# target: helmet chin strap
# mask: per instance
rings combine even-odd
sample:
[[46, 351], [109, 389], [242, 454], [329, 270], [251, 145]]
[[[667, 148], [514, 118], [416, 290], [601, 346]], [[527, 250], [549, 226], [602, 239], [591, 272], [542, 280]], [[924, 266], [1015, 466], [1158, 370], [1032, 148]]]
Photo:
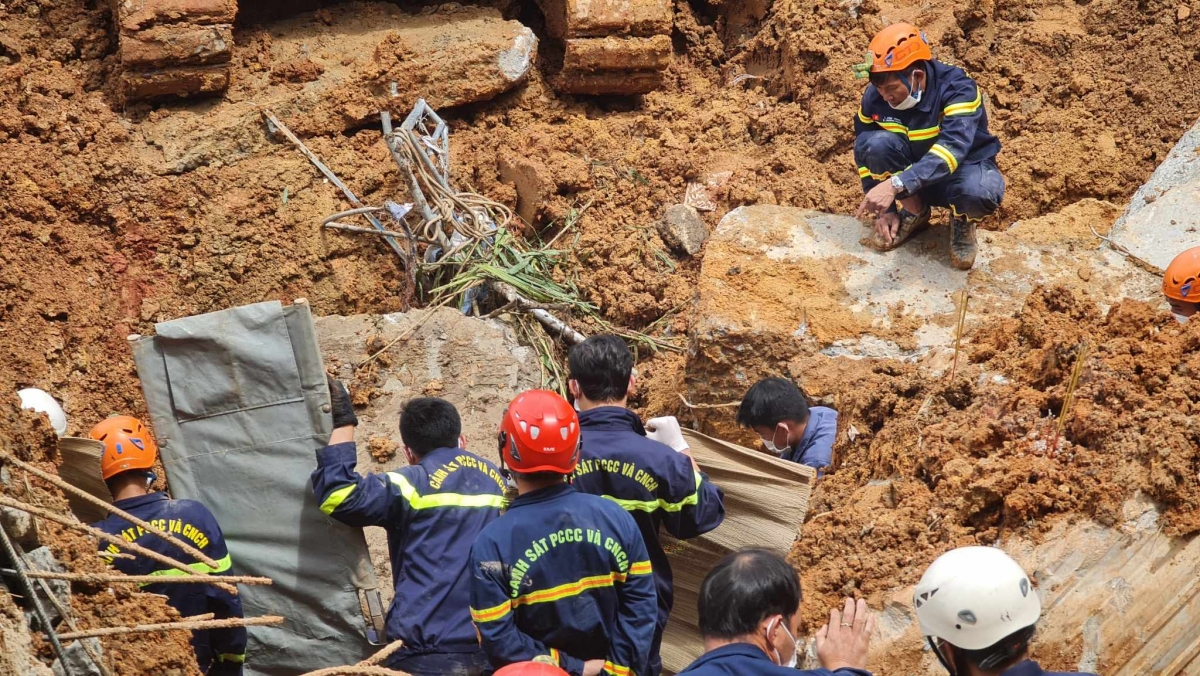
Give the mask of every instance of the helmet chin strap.
[[929, 645], [940, 663], [951, 676], [959, 676], [956, 670], [951, 666], [942, 653], [935, 638], [927, 636], [926, 639]]

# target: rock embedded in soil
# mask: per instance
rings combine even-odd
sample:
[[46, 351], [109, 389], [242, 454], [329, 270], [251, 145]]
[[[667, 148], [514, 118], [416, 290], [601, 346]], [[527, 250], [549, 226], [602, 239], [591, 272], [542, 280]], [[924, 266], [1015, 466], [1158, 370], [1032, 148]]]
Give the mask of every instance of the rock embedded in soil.
[[[99, 660], [104, 661], [102, 645], [99, 638], [76, 639], [64, 647], [64, 660], [71, 676], [102, 676], [99, 668], [88, 654], [89, 649]], [[65, 676], [69, 672], [63, 668], [63, 663], [56, 659], [52, 666], [52, 670], [56, 676]], [[88, 645], [86, 650], [84, 644]]]
[[1195, 208], [1200, 195], [1200, 122], [1197, 122], [1183, 137], [1149, 179], [1134, 195], [1124, 213], [1113, 226], [1110, 236], [1114, 242], [1153, 266], [1164, 269], [1177, 254], [1191, 247], [1200, 246], [1200, 211]]
[[660, 235], [666, 244], [677, 253], [690, 256], [698, 255], [709, 236], [709, 229], [695, 208], [685, 204], [676, 204], [667, 208], [664, 217], [656, 224]]

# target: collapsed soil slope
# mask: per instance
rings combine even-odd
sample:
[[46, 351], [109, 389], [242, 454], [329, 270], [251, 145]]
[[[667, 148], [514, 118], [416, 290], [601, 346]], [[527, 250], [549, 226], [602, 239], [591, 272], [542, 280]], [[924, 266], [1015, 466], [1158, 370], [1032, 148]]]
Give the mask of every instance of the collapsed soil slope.
[[[911, 365], [815, 358], [795, 366], [811, 396], [839, 395], [841, 417], [835, 469], [818, 488], [793, 556], [804, 574], [808, 627], [817, 628], [830, 604], [844, 594], [863, 594], [882, 607], [884, 593], [915, 583], [926, 565], [942, 552], [956, 546], [994, 543], [1008, 531], [1045, 532], [1056, 515], [1089, 517], [1109, 526], [1121, 521], [1121, 505], [1138, 491], [1162, 504], [1162, 526], [1169, 535], [1189, 536], [1200, 530], [1200, 397], [1194, 385], [1200, 373], [1200, 322], [1179, 326], [1170, 314], [1135, 301], [1120, 302], [1103, 316], [1090, 301], [1060, 286], [1035, 292], [1019, 315], [982, 326], [967, 352], [970, 362], [953, 381], [929, 379]], [[1075, 361], [1086, 350], [1073, 408], [1059, 437], [1059, 416]], [[1077, 662], [1078, 654], [1048, 654], [1049, 668], [1069, 668]], [[896, 669], [914, 668], [920, 655], [897, 656]]]

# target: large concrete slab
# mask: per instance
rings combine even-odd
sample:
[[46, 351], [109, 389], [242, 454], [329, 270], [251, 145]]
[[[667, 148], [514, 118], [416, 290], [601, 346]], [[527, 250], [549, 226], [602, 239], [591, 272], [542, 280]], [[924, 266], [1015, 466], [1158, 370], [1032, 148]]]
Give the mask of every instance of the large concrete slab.
[[[937, 224], [893, 252], [878, 252], [859, 243], [868, 230], [851, 217], [778, 206], [761, 205], [739, 208], [724, 216], [705, 248], [685, 382], [691, 402], [706, 403], [738, 401], [752, 382], [769, 375], [789, 375], [788, 364], [797, 357], [819, 353], [833, 357], [920, 360], [935, 372], [949, 367], [962, 290], [970, 295], [964, 333], [966, 341], [978, 325], [994, 316], [1016, 312], [1036, 287], [1059, 284], [1082, 290], [1103, 307], [1124, 297], [1157, 300], [1159, 279], [1110, 249], [1101, 249], [1087, 225], [1106, 231], [1118, 211], [1114, 205], [1087, 199], [1056, 214], [1016, 224], [1006, 232], [981, 232], [977, 264], [969, 273], [949, 267], [947, 227]], [[733, 434], [732, 409], [696, 410], [708, 433]]]
[[[454, 309], [442, 308], [368, 367], [355, 372], [353, 366], [410, 329], [425, 314], [425, 310], [384, 315], [331, 316], [316, 318], [317, 336], [325, 361], [351, 387], [360, 423], [356, 432], [359, 472], [382, 472], [406, 465], [398, 429], [399, 411], [404, 402], [416, 396], [437, 396], [452, 402], [461, 414], [468, 450], [494, 461], [498, 460], [494, 435], [506, 404], [520, 391], [539, 386], [540, 364], [532, 349], [520, 345], [510, 327], [499, 321], [466, 317]], [[366, 536], [385, 604], [392, 598], [391, 575], [384, 529], [366, 528]]]
[[1199, 121], [1180, 140], [1146, 183], [1135, 194], [1125, 212], [1114, 226], [1111, 235], [1114, 241], [1153, 266], [1164, 269], [1175, 255], [1188, 248], [1200, 245], [1200, 133]]

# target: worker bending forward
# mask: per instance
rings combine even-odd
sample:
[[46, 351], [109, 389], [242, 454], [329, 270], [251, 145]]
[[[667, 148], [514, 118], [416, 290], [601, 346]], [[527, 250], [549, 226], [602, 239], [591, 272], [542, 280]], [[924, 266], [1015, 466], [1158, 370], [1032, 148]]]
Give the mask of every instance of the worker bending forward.
[[578, 492], [565, 479], [575, 470], [579, 457], [579, 424], [575, 410], [559, 394], [533, 389], [517, 396], [505, 411], [498, 436], [502, 461], [514, 479], [519, 493], [505, 514], [482, 531], [471, 550], [471, 613], [492, 666], [498, 668], [516, 662], [548, 658], [573, 676], [644, 676], [655, 629], [656, 601], [650, 561], [635, 522], [625, 511], [611, 501]]
[[859, 73], [868, 75], [871, 83], [866, 89], [855, 122], [855, 157], [865, 196], [857, 217], [874, 216], [874, 233], [868, 243], [877, 249], [892, 250], [929, 223], [931, 205], [951, 209], [951, 264], [958, 269], [971, 269], [976, 255], [976, 224], [1000, 206], [1006, 185], [994, 161], [1002, 145], [989, 131], [982, 90], [962, 69], [935, 61], [923, 34], [911, 24], [899, 23], [884, 28], [870, 43], [870, 68], [863, 64]]
[[[172, 500], [164, 493], [149, 490], [155, 479], [152, 469], [157, 458], [157, 445], [148, 430], [137, 418], [116, 415], [94, 426], [89, 436], [105, 444], [101, 460], [101, 473], [117, 507], [190, 544], [219, 565], [214, 569], [197, 560], [173, 545], [113, 514], [94, 526], [101, 530], [181, 562], [200, 573], [230, 575], [231, 559], [221, 529], [211, 512], [202, 504], [189, 500]], [[142, 591], [165, 596], [169, 605], [185, 617], [212, 613], [215, 620], [243, 618], [243, 609], [239, 597], [212, 585], [155, 583], [142, 585]], [[247, 637], [246, 629], [239, 627], [192, 631], [192, 644], [201, 672], [214, 676], [241, 675], [244, 666]], [[177, 576], [185, 574], [140, 555], [130, 559], [107, 556], [107, 562], [125, 575]], [[101, 542], [101, 556], [114, 555], [122, 551], [118, 546]]]
[[481, 530], [498, 516], [503, 500], [504, 481], [497, 466], [465, 450], [459, 414], [452, 404], [439, 398], [416, 398], [404, 404], [398, 425], [408, 466], [382, 474], [359, 475], [355, 470], [356, 460], [354, 429], [358, 422], [344, 386], [332, 380], [330, 386], [334, 430], [328, 446], [317, 453], [318, 468], [312, 474], [313, 489], [323, 512], [350, 526], [377, 526], [386, 528], [395, 593], [387, 614], [387, 639], [404, 641], [404, 646], [385, 665], [418, 676], [479, 675], [487, 665], [469, 614], [470, 578], [467, 567], [469, 548]]
[[635, 387], [632, 353], [622, 339], [613, 335], [597, 335], [572, 348], [569, 354], [569, 387], [579, 409], [582, 438], [580, 461], [572, 482], [579, 491], [605, 497], [631, 513], [638, 527], [652, 563], [657, 594], [656, 626], [647, 674], [655, 676], [661, 672], [660, 645], [673, 602], [673, 580], [671, 567], [659, 540], [660, 525], [679, 540], [693, 538], [715, 529], [724, 519], [723, 493], [696, 466], [673, 418], [670, 438], [663, 438], [685, 452], [649, 438], [640, 417], [626, 407], [628, 393]]

